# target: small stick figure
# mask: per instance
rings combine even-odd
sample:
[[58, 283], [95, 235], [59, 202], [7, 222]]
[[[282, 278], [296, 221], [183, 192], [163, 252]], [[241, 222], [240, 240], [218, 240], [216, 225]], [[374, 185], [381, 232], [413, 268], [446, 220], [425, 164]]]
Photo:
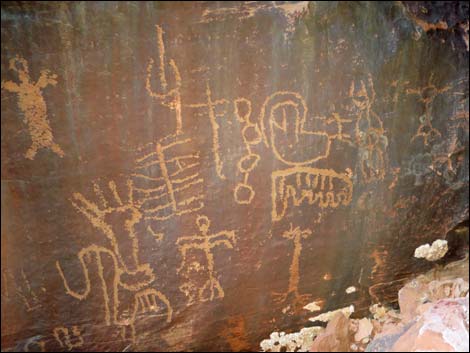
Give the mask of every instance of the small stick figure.
[[[200, 231], [201, 235], [196, 235], [179, 238], [176, 243], [182, 254], [183, 260], [181, 266], [177, 271], [179, 274], [187, 264], [187, 250], [194, 249], [202, 250], [207, 260], [207, 273], [209, 278], [202, 287], [197, 289], [197, 296], [200, 301], [211, 301], [215, 299], [224, 297], [224, 292], [215, 274], [214, 263], [214, 257], [212, 253], [212, 249], [219, 245], [223, 245], [231, 250], [236, 241], [235, 235], [235, 231], [222, 231], [215, 234], [208, 234], [210, 225], [210, 220], [205, 216], [198, 216], [196, 223]], [[190, 284], [184, 284], [181, 289], [185, 288], [184, 292], [192, 292], [194, 285]], [[194, 298], [190, 296], [190, 303]]]

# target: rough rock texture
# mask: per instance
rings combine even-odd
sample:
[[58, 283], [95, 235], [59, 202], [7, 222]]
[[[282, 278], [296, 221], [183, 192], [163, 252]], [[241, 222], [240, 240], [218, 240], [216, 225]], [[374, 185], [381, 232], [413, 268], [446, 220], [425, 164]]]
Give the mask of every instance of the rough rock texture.
[[[467, 228], [469, 207], [468, 2], [127, 2], [1, 2], [1, 287], [2, 351], [256, 350], [271, 332], [298, 332], [312, 314], [302, 307], [315, 300], [320, 309], [315, 315], [354, 305], [357, 317], [366, 315], [371, 304], [380, 303], [387, 307], [397, 301], [397, 292], [412, 276], [461, 257], [468, 246]], [[447, 240], [449, 250], [443, 258], [433, 263], [412, 257], [416, 248], [437, 239]]]
[[397, 352], [447, 351], [462, 352], [469, 352], [469, 296], [464, 298], [450, 299], [443, 299], [439, 301], [426, 310], [421, 316], [418, 322], [411, 326], [392, 346], [392, 351]]
[[310, 349], [311, 352], [349, 352], [349, 322], [347, 317], [342, 313], [338, 312], [331, 320], [328, 324], [324, 332], [318, 335], [315, 339]]

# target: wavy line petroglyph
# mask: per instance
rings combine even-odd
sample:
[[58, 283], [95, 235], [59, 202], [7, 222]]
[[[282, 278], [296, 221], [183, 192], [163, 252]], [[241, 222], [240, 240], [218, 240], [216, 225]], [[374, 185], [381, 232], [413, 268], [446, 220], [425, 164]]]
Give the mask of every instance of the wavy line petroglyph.
[[147, 146], [136, 161], [135, 172], [131, 175], [134, 185], [135, 197], [139, 200], [144, 219], [162, 221], [173, 217], [198, 211], [204, 207], [203, 179], [199, 174], [200, 161], [199, 152], [194, 152], [192, 140], [181, 135], [170, 135], [153, 144]]
[[41, 90], [50, 85], [55, 86], [57, 83], [57, 74], [51, 74], [49, 70], [41, 70], [39, 79], [34, 84], [30, 75], [28, 62], [23, 58], [17, 56], [9, 60], [9, 69], [18, 73], [19, 84], [12, 81], [2, 81], [1, 88], [17, 94], [18, 98], [18, 106], [24, 116], [24, 121], [28, 126], [29, 133], [32, 140], [32, 144], [25, 154], [26, 158], [33, 160], [38, 150], [43, 148], [50, 149], [62, 158], [64, 153], [60, 146], [53, 141], [53, 135], [49, 120], [47, 116], [47, 107]]
[[300, 267], [300, 259], [302, 248], [302, 239], [305, 239], [312, 235], [312, 231], [308, 229], [301, 230], [299, 226], [294, 228], [290, 223], [290, 228], [282, 234], [283, 237], [290, 240], [294, 243], [294, 250], [291, 264], [289, 268], [289, 281], [287, 293], [274, 293], [274, 297], [276, 301], [281, 302], [290, 301], [293, 306], [291, 309], [295, 310], [301, 308], [309, 301], [310, 295], [300, 295], [299, 291], [300, 273], [299, 275]]
[[166, 77], [166, 63], [165, 48], [163, 38], [163, 31], [161, 26], [156, 25], [157, 45], [159, 58], [158, 63], [158, 74], [156, 75], [159, 83], [158, 91], [153, 90], [151, 82], [152, 73], [154, 69], [154, 59], [150, 58], [147, 68], [146, 85], [146, 89], [149, 95], [165, 106], [169, 108], [175, 112], [176, 130], [177, 135], [181, 134], [183, 130], [182, 117], [181, 90], [182, 79], [178, 67], [173, 59], [170, 59], [169, 64], [174, 82], [173, 83], [172, 88], [168, 88], [169, 84]]
[[[220, 246], [224, 246], [232, 250], [236, 242], [236, 236], [235, 231], [228, 231], [224, 230], [213, 234], [209, 234], [210, 220], [205, 216], [198, 216], [196, 222], [200, 234], [189, 236], [180, 237], [176, 243], [182, 255], [182, 262], [177, 271], [187, 282], [179, 288], [188, 298], [188, 305], [192, 304], [197, 300], [202, 302], [215, 300], [224, 297], [224, 291], [216, 277], [214, 258], [212, 252], [215, 247]], [[203, 272], [206, 279], [205, 284], [196, 283], [190, 274], [195, 271]], [[203, 255], [204, 259], [189, 263], [187, 254], [191, 251], [196, 251], [198, 256]], [[201, 262], [206, 262], [207, 266], [205, 269]]]
[[352, 198], [353, 185], [348, 174], [342, 174], [330, 169], [321, 169], [306, 167], [294, 167], [289, 169], [274, 171], [271, 176], [272, 180], [272, 221], [280, 221], [285, 215], [289, 205], [296, 206], [300, 206], [304, 201], [311, 205], [317, 205], [320, 209], [331, 208], [336, 208], [342, 205], [346, 206], [351, 202]]
[[[93, 244], [79, 251], [78, 257], [84, 277], [85, 287], [82, 291], [76, 291], [71, 288], [58, 261], [56, 267], [62, 279], [67, 294], [79, 300], [87, 299], [92, 289], [89, 273], [93, 263], [97, 269], [103, 301], [104, 320], [107, 325], [120, 325], [124, 331], [127, 326], [131, 329], [131, 340], [135, 341], [135, 323], [138, 314], [152, 311], [157, 313], [166, 312], [166, 320], [170, 323], [172, 316], [172, 308], [167, 298], [160, 292], [150, 287], [156, 278], [149, 264], [141, 264], [138, 257], [139, 243], [135, 231], [136, 224], [144, 217], [141, 208], [143, 201], [134, 199], [134, 186], [132, 181], [128, 179], [127, 184], [128, 189], [126, 198], [119, 194], [117, 186], [113, 180], [108, 183], [108, 190], [103, 190], [96, 182], [93, 186], [97, 201], [93, 202], [87, 199], [81, 193], [74, 193], [71, 200], [72, 204], [77, 211], [85, 216], [95, 228], [101, 231], [109, 241], [110, 248]], [[124, 302], [131, 302], [130, 307], [122, 307]], [[134, 300], [124, 300], [133, 296]], [[104, 195], [112, 195], [106, 199]], [[155, 303], [164, 303], [161, 306]]]
[[53, 335], [57, 342], [60, 344], [61, 348], [67, 348], [68, 351], [71, 351], [72, 349], [82, 347], [84, 343], [84, 341], [78, 326], [75, 325], [71, 327], [71, 330], [65, 327], [57, 327], [53, 329]]

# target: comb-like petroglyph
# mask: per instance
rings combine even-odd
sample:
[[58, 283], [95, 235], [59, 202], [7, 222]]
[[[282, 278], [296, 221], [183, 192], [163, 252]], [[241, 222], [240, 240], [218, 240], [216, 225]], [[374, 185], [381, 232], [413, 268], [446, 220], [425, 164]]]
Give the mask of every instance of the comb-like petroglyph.
[[39, 79], [34, 83], [31, 77], [29, 70], [29, 65], [26, 59], [17, 56], [9, 60], [9, 69], [17, 73], [19, 82], [9, 81], [2, 81], [0, 88], [17, 94], [18, 98], [18, 106], [23, 114], [25, 123], [27, 124], [32, 143], [30, 147], [25, 154], [26, 158], [33, 160], [40, 149], [49, 149], [62, 158], [64, 154], [62, 149], [54, 140], [51, 125], [47, 113], [47, 107], [43, 95], [42, 90], [50, 85], [54, 87], [57, 83], [57, 75], [51, 73], [48, 69], [41, 70]]
[[271, 176], [272, 188], [272, 221], [279, 221], [283, 219], [289, 206], [293, 207], [298, 206], [305, 202], [310, 205], [314, 205], [318, 207], [320, 211], [327, 208], [336, 208], [342, 205], [346, 206], [351, 202], [352, 198], [353, 185], [348, 173], [339, 173], [329, 169], [321, 169], [306, 167], [294, 167], [289, 169], [274, 171]]

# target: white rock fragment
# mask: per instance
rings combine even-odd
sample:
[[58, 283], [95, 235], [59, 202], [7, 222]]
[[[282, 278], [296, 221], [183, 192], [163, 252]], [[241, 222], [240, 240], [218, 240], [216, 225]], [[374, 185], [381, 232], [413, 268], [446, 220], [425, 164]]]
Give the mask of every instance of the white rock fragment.
[[424, 258], [428, 261], [435, 261], [440, 259], [447, 253], [448, 249], [448, 244], [446, 240], [438, 239], [431, 244], [433, 245], [426, 244], [422, 245], [415, 249], [414, 257], [419, 258]]
[[345, 291], [347, 294], [351, 294], [357, 291], [356, 287], [352, 286], [348, 287]]
[[308, 352], [313, 343], [314, 338], [325, 329], [321, 327], [309, 327], [302, 329], [298, 332], [287, 334], [284, 332], [275, 332], [271, 333], [270, 338], [263, 340], [260, 344], [261, 350], [264, 352], [279, 352], [283, 351], [292, 352], [296, 351], [301, 352]]
[[321, 309], [322, 308], [318, 305], [321, 304], [319, 301], [314, 301], [304, 306], [303, 308], [311, 312], [320, 311]]
[[342, 312], [348, 319], [350, 316], [354, 311], [354, 305], [349, 305], [351, 306], [324, 313], [312, 318], [309, 318], [309, 321], [315, 322], [313, 321], [329, 322], [337, 313]]

